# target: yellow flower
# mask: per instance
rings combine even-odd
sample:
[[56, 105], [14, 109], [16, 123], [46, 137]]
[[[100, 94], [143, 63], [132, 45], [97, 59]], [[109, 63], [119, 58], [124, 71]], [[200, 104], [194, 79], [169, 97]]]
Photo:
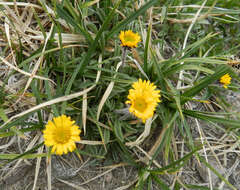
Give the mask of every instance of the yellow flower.
[[133, 89], [130, 89], [129, 92], [128, 99], [130, 99], [126, 101], [126, 103], [131, 105], [129, 109], [129, 111], [139, 118], [145, 123], [146, 120], [153, 116], [155, 110], [157, 105], [160, 100], [160, 90], [156, 90], [156, 85], [155, 87], [154, 83], [150, 83], [150, 81], [145, 81], [147, 80], [142, 81], [142, 79], [138, 79], [140, 80], [132, 84]]
[[80, 136], [78, 135], [82, 132], [81, 131], [77, 125], [74, 125], [75, 121], [72, 121], [70, 117], [68, 117], [65, 115], [61, 115], [61, 116], [53, 118], [53, 122], [49, 120], [43, 133], [44, 140], [44, 144], [49, 147], [52, 146], [52, 153], [57, 153], [55, 154], [60, 155], [68, 153], [69, 151], [72, 152], [76, 147], [75, 141], [80, 141]]
[[137, 47], [137, 45], [141, 40], [141, 39], [138, 33], [135, 33], [130, 30], [126, 31], [121, 31], [119, 37], [121, 41], [121, 46], [133, 48]]
[[231, 78], [232, 79], [230, 75], [228, 74], [223, 75], [220, 79], [221, 84], [222, 83], [224, 88], [228, 88], [228, 86], [231, 82]]

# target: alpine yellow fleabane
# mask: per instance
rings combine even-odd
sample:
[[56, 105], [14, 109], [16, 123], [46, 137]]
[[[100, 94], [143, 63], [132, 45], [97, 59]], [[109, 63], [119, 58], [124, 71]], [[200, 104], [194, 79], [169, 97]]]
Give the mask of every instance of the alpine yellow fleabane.
[[160, 101], [160, 90], [156, 90], [156, 86], [152, 83], [149, 81], [145, 81], [147, 80], [142, 81], [142, 79], [137, 80], [139, 81], [133, 83], [132, 86], [134, 88], [129, 90], [128, 100], [125, 102], [130, 105], [129, 111], [139, 118], [145, 123], [146, 120], [153, 116], [155, 110], [157, 105]]
[[126, 47], [134, 48], [138, 46], [137, 45], [141, 40], [141, 39], [138, 33], [135, 33], [130, 30], [126, 30], [128, 31], [121, 31], [119, 37], [121, 41], [121, 46]]
[[220, 83], [222, 83], [224, 88], [228, 88], [228, 86], [231, 82], [231, 78], [232, 79], [230, 75], [228, 73], [224, 75], [220, 78]]
[[49, 120], [44, 131], [43, 130], [44, 144], [49, 147], [53, 146], [52, 147], [52, 153], [56, 153], [58, 155], [67, 154], [68, 152], [72, 152], [76, 147], [75, 141], [80, 141], [80, 136], [81, 131], [78, 126], [74, 124], [76, 122], [71, 120], [71, 118], [66, 116], [67, 115], [61, 115], [61, 116], [53, 118], [53, 122]]

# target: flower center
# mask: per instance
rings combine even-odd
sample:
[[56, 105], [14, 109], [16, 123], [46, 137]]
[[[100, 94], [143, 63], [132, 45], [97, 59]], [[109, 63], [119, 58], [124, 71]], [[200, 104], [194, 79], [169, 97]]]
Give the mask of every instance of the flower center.
[[147, 103], [144, 98], [136, 98], [134, 101], [134, 106], [136, 110], [140, 112], [144, 112], [147, 107]]
[[54, 135], [53, 136], [54, 139], [56, 143], [60, 144], [64, 144], [68, 142], [71, 136], [70, 131], [67, 127], [62, 127], [64, 126], [59, 127], [59, 125], [56, 130]]
[[134, 37], [130, 35], [125, 35], [124, 40], [128, 42], [133, 42], [134, 41]]

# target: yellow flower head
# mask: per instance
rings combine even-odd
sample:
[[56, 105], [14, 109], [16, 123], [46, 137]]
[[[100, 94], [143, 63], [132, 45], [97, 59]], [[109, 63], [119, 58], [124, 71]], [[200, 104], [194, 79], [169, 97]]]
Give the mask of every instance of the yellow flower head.
[[154, 83], [150, 83], [150, 81], [145, 81], [147, 80], [142, 81], [142, 79], [138, 79], [140, 80], [132, 84], [133, 89], [130, 89], [129, 92], [128, 99], [130, 99], [126, 101], [126, 103], [131, 105], [129, 109], [129, 111], [139, 118], [145, 123], [146, 120], [153, 116], [155, 110], [157, 105], [160, 100], [160, 90], [156, 90], [156, 85], [155, 87]]
[[230, 75], [228, 74], [223, 75], [220, 79], [220, 83], [222, 83], [224, 88], [229, 88], [227, 86], [231, 83], [231, 79], [232, 79]]
[[52, 146], [52, 153], [57, 153], [55, 154], [60, 155], [68, 153], [69, 151], [72, 152], [76, 147], [75, 141], [80, 141], [80, 136], [78, 135], [82, 132], [81, 131], [77, 125], [74, 125], [75, 121], [72, 121], [70, 117], [68, 117], [65, 115], [61, 115], [61, 116], [53, 118], [53, 122], [49, 120], [43, 133], [44, 140], [44, 144], [49, 147]]
[[133, 48], [137, 47], [137, 45], [141, 40], [141, 39], [138, 33], [135, 33], [130, 30], [126, 30], [128, 31], [121, 31], [119, 37], [121, 41], [121, 46]]

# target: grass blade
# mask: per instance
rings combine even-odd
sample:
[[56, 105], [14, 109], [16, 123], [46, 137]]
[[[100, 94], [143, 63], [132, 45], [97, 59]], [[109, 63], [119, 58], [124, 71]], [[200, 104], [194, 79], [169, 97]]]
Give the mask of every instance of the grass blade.
[[150, 0], [135, 12], [133, 13], [128, 17], [122, 21], [114, 27], [113, 28], [108, 34], [106, 38], [108, 39], [112, 37], [114, 34], [119, 32], [123, 27], [128, 25], [128, 24], [139, 16], [141, 15], [158, 1], [159, 0]]
[[[189, 89], [183, 93], [183, 96], [188, 97], [192, 97], [199, 93], [199, 92], [210, 84], [217, 80], [222, 76], [231, 70], [227, 67], [228, 66], [222, 65], [221, 66], [217, 68], [216, 72], [212, 75], [205, 77], [206, 78], [201, 81], [201, 82], [190, 89]], [[183, 104], [188, 100], [184, 100], [180, 103]]]

